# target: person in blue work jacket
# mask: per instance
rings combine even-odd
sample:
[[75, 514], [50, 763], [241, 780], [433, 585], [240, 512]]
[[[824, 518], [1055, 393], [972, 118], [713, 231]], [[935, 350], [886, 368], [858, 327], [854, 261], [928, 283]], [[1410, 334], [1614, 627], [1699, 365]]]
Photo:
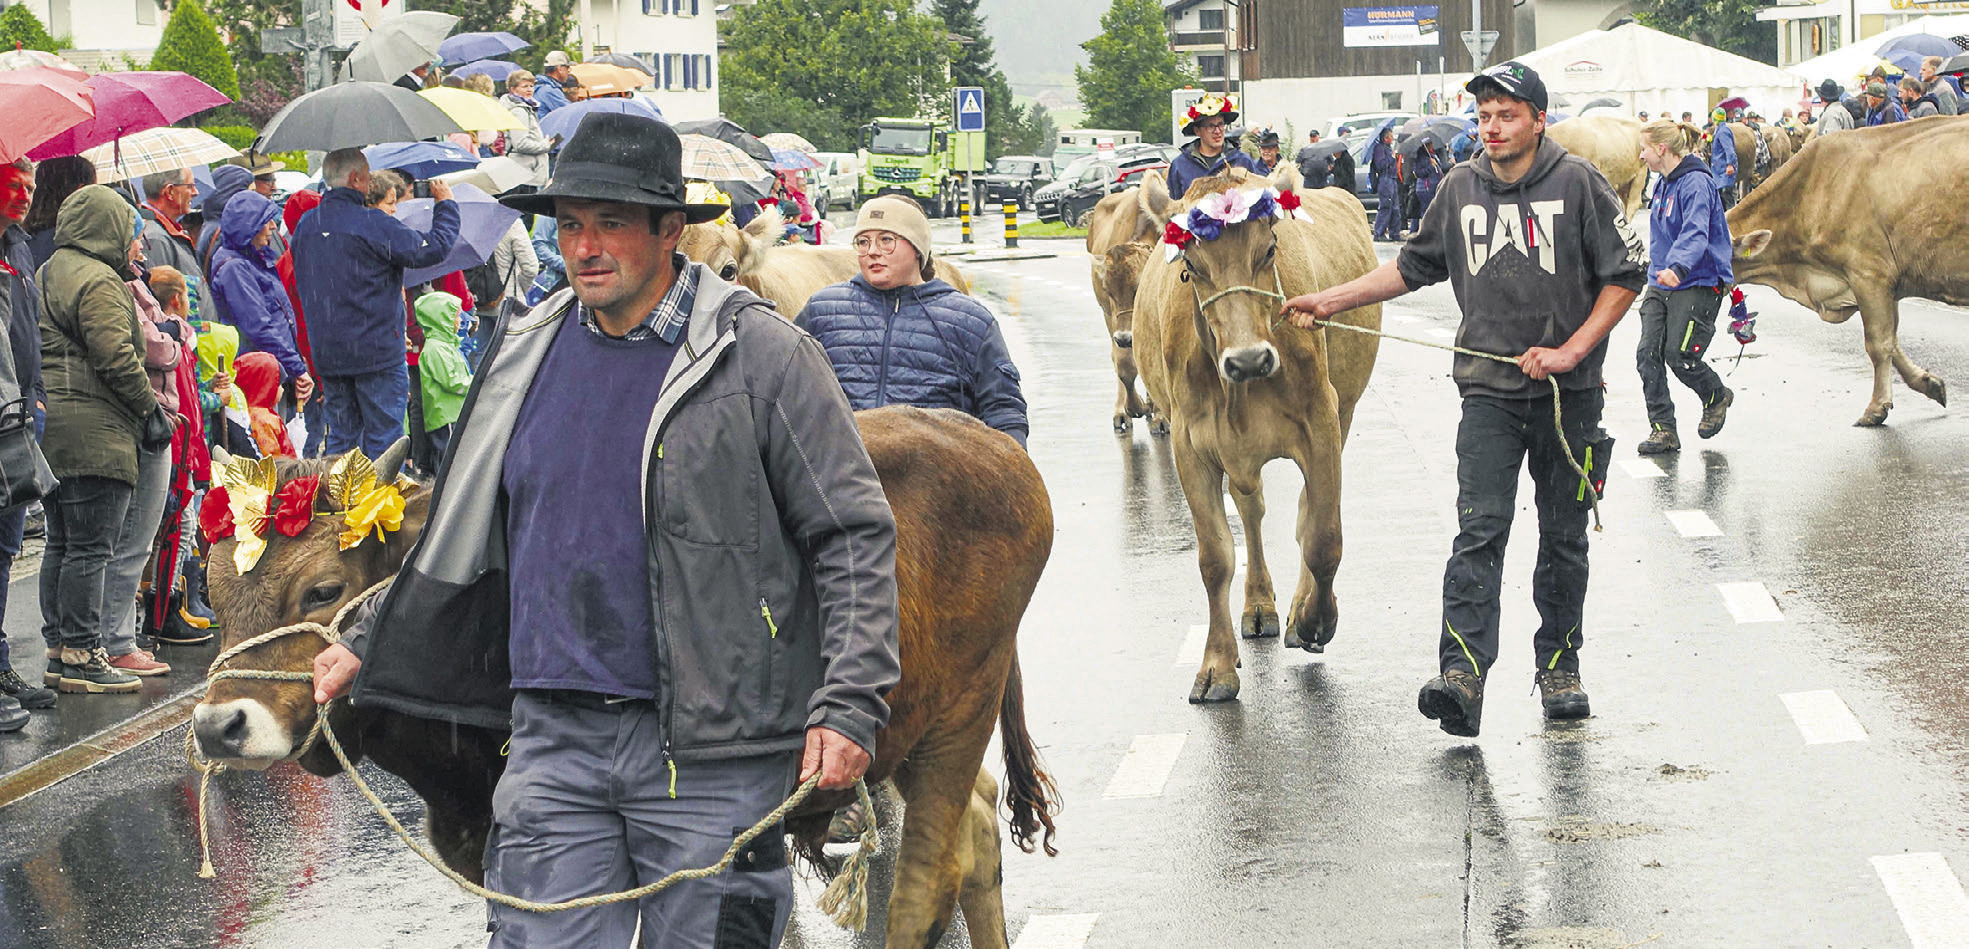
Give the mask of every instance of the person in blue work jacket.
[[1728, 113], [1718, 106], [1712, 112], [1712, 143], [1708, 164], [1709, 171], [1722, 203], [1721, 208], [1726, 211], [1733, 207], [1737, 199], [1737, 185], [1738, 161], [1734, 134], [1728, 122]]
[[1242, 167], [1255, 174], [1270, 175], [1258, 161], [1240, 150], [1226, 147], [1227, 127], [1238, 119], [1235, 103], [1229, 96], [1210, 93], [1184, 113], [1185, 123], [1181, 132], [1196, 138], [1183, 148], [1168, 170], [1166, 179], [1170, 195], [1180, 200], [1194, 181], [1219, 173], [1231, 167]]
[[1701, 399], [1703, 411], [1697, 434], [1706, 440], [1721, 431], [1734, 395], [1705, 360], [1724, 296], [1733, 281], [1731, 235], [1711, 170], [1691, 154], [1701, 139], [1698, 129], [1661, 118], [1642, 127], [1639, 146], [1642, 163], [1662, 179], [1650, 212], [1650, 252], [1653, 258], [1640, 306], [1641, 335], [1636, 361], [1651, 426], [1650, 436], [1636, 448], [1643, 455], [1677, 452], [1680, 447], [1667, 375], [1668, 369]]
[[1369, 164], [1370, 183], [1378, 198], [1373, 234], [1375, 240], [1401, 240], [1403, 226], [1399, 179], [1392, 130], [1382, 129], [1370, 155]]

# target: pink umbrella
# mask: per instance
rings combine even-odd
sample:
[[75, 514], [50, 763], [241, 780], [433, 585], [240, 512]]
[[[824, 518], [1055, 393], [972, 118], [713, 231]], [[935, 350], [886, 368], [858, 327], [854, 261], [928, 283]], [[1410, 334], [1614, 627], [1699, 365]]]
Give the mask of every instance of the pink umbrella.
[[92, 121], [84, 122], [35, 148], [28, 156], [36, 160], [76, 154], [132, 133], [169, 125], [189, 115], [230, 102], [229, 98], [195, 77], [176, 71], [140, 71], [99, 74], [90, 78], [86, 85], [94, 91], [95, 115]]
[[94, 112], [93, 91], [86, 84], [44, 69], [25, 69], [0, 72], [0, 115], [7, 117], [0, 125], [0, 163], [11, 163], [42, 143], [89, 119]]

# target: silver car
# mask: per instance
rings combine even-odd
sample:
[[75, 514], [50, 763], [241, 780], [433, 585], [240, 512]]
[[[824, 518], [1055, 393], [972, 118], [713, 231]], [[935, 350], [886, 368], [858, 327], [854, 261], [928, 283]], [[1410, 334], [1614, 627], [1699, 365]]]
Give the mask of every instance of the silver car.
[[824, 164], [810, 173], [813, 183], [813, 199], [817, 210], [824, 212], [831, 207], [838, 206], [852, 209], [855, 205], [858, 172], [856, 156], [852, 153], [816, 152], [813, 157]]

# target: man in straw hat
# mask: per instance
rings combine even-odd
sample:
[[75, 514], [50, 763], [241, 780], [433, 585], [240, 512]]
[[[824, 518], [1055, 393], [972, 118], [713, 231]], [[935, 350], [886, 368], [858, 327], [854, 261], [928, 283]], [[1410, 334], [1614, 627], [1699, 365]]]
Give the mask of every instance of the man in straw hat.
[[[713, 220], [725, 207], [686, 202], [679, 138], [666, 123], [628, 114], [591, 115], [566, 145], [553, 178], [539, 193], [503, 199], [518, 210], [554, 216], [570, 286], [501, 327], [464, 406], [422, 535], [392, 587], [316, 665], [316, 695], [324, 701], [354, 684], [355, 702], [513, 731], [486, 856], [486, 885], [500, 892], [544, 902], [622, 890], [718, 861], [738, 831], [758, 823], [811, 774], [827, 789], [847, 788], [866, 769], [899, 672], [894, 520], [843, 393], [820, 346], [757, 298], [676, 252], [685, 224]], [[641, 901], [541, 915], [490, 905], [491, 946], [629, 946], [641, 915], [643, 946], [777, 946], [794, 898], [780, 833], [768, 832], [739, 855], [730, 873], [680, 884]], [[477, 657], [434, 670], [431, 656]]]

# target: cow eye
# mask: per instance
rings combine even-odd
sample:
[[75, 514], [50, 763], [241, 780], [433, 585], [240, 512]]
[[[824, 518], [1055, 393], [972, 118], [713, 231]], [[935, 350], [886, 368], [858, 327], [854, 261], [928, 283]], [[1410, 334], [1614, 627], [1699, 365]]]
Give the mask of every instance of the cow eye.
[[729, 281], [734, 280], [738, 273], [738, 269], [735, 263], [726, 263], [719, 272], [720, 278]]
[[304, 596], [302, 605], [304, 613], [310, 613], [320, 609], [333, 606], [340, 602], [344, 594], [345, 584], [339, 580], [327, 580], [316, 584], [308, 590]]

